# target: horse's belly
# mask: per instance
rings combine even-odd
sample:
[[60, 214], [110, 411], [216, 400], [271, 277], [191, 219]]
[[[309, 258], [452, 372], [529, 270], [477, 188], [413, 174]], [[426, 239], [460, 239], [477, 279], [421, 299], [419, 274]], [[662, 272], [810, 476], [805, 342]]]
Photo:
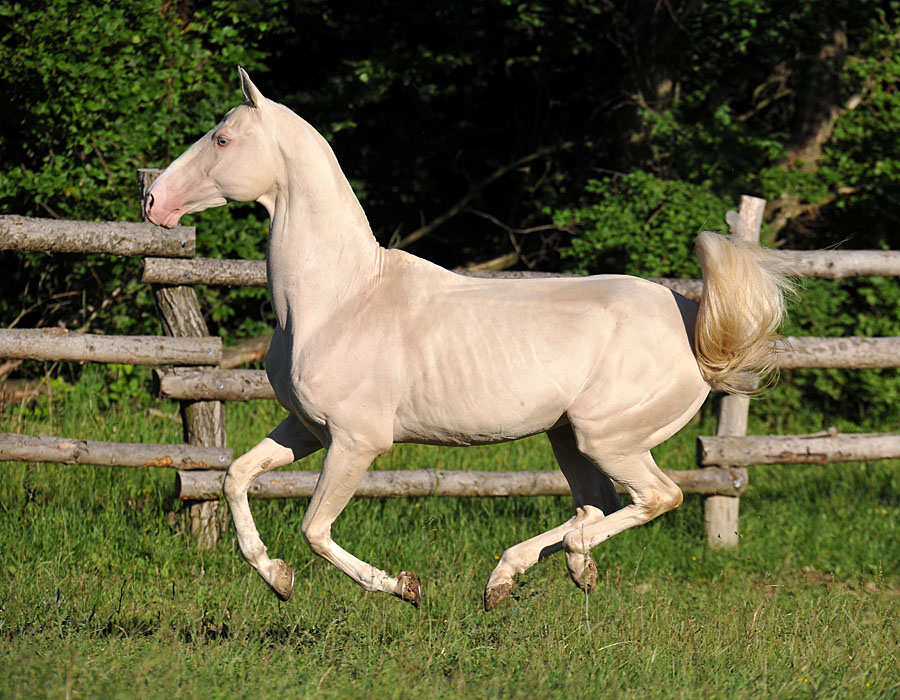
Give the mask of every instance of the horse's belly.
[[[394, 442], [462, 446], [492, 444], [514, 440], [544, 432], [565, 421], [564, 412], [542, 415], [538, 414], [511, 416], [505, 421], [502, 416], [493, 415], [480, 417], [473, 413], [463, 414], [455, 412], [440, 414], [419, 414], [408, 420], [401, 416], [394, 428]], [[470, 406], [463, 409], [470, 410]]]
[[577, 391], [538, 372], [513, 377], [481, 376], [475, 373], [466, 375], [449, 375], [427, 381], [413, 383], [395, 415], [394, 440], [400, 442], [420, 442], [455, 445], [487, 444], [512, 440], [546, 431], [560, 422]]

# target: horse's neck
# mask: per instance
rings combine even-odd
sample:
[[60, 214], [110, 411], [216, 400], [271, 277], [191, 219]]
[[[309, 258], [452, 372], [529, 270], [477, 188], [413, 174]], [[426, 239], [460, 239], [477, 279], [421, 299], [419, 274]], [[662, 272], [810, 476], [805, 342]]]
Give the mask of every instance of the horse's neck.
[[301, 165], [288, 161], [286, 177], [274, 204], [267, 253], [267, 268], [270, 294], [277, 322], [297, 340], [302, 340], [330, 318], [349, 296], [361, 293], [375, 276], [379, 268], [382, 250], [373, 236], [365, 215], [328, 146], [323, 141], [311, 149], [307, 143]]

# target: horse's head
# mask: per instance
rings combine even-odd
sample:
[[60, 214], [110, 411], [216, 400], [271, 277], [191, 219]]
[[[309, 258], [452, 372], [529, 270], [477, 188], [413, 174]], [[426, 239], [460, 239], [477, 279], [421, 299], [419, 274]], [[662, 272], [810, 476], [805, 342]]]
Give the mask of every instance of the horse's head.
[[147, 217], [152, 223], [170, 228], [175, 226], [183, 215], [222, 205], [229, 201], [260, 201], [265, 205], [272, 199], [276, 181], [278, 150], [265, 126], [267, 113], [276, 106], [262, 96], [243, 69], [239, 68], [242, 90], [247, 102], [232, 109], [222, 121], [168, 166], [147, 192], [144, 208]]

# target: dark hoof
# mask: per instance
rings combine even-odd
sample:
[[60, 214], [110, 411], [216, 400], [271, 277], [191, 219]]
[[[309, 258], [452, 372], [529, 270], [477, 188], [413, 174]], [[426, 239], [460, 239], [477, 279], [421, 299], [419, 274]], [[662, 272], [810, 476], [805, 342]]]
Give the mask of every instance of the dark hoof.
[[275, 559], [271, 561], [272, 567], [272, 581], [267, 583], [278, 598], [282, 601], [288, 601], [291, 595], [294, 583], [294, 573], [293, 568], [280, 559]]
[[485, 590], [484, 597], [484, 611], [489, 612], [506, 599], [510, 594], [514, 587], [514, 583], [511, 579], [492, 586], [489, 585]]
[[413, 572], [402, 571], [398, 577], [398, 583], [396, 595], [405, 601], [410, 603], [418, 609], [421, 604], [421, 584], [419, 575]]

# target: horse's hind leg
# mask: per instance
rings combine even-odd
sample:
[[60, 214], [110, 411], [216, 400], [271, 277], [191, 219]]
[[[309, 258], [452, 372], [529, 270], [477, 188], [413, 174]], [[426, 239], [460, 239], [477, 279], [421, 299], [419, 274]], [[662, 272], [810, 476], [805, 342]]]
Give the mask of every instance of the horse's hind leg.
[[[592, 517], [576, 517], [569, 532], [580, 531], [590, 523], [617, 512], [623, 507], [612, 481], [579, 451], [572, 428], [568, 425], [548, 433], [557, 460], [571, 487], [576, 514], [600, 510], [599, 518], [595, 511]], [[581, 573], [578, 578], [574, 578], [576, 584], [588, 593], [592, 592], [598, 576], [597, 567], [590, 555], [586, 554], [581, 563]], [[562, 550], [562, 538], [559, 543], [554, 545], [552, 552]]]
[[267, 549], [261, 540], [250, 511], [247, 494], [250, 484], [254, 478], [268, 471], [291, 463], [321, 448], [321, 444], [295, 416], [289, 415], [280, 425], [258, 444], [231, 464], [226, 474], [223, 491], [231, 512], [241, 553], [244, 558], [261, 576], [281, 600], [288, 600], [293, 587], [293, 570], [281, 559], [270, 560], [266, 553]]
[[684, 498], [679, 487], [658, 468], [649, 452], [632, 455], [619, 455], [597, 450], [589, 443], [582, 446], [586, 455], [594, 458], [605, 473], [628, 490], [632, 498], [632, 503], [605, 518], [586, 523], [564, 535], [562, 543], [566, 553], [566, 563], [571, 577], [578, 585], [584, 577], [590, 550], [613, 536], [631, 527], [643, 524], [663, 513], [678, 507]]
[[[588, 524], [620, 509], [622, 505], [611, 481], [578, 451], [571, 427], [567, 425], [547, 432], [557, 460], [572, 492], [575, 515], [563, 524], [506, 550], [501, 557], [487, 584], [484, 601], [486, 610], [490, 610], [505, 599], [514, 588], [513, 576], [523, 572], [540, 560], [562, 549], [563, 537], [572, 530], [584, 528]], [[598, 576], [596, 566], [587, 554], [579, 585], [590, 594]]]

